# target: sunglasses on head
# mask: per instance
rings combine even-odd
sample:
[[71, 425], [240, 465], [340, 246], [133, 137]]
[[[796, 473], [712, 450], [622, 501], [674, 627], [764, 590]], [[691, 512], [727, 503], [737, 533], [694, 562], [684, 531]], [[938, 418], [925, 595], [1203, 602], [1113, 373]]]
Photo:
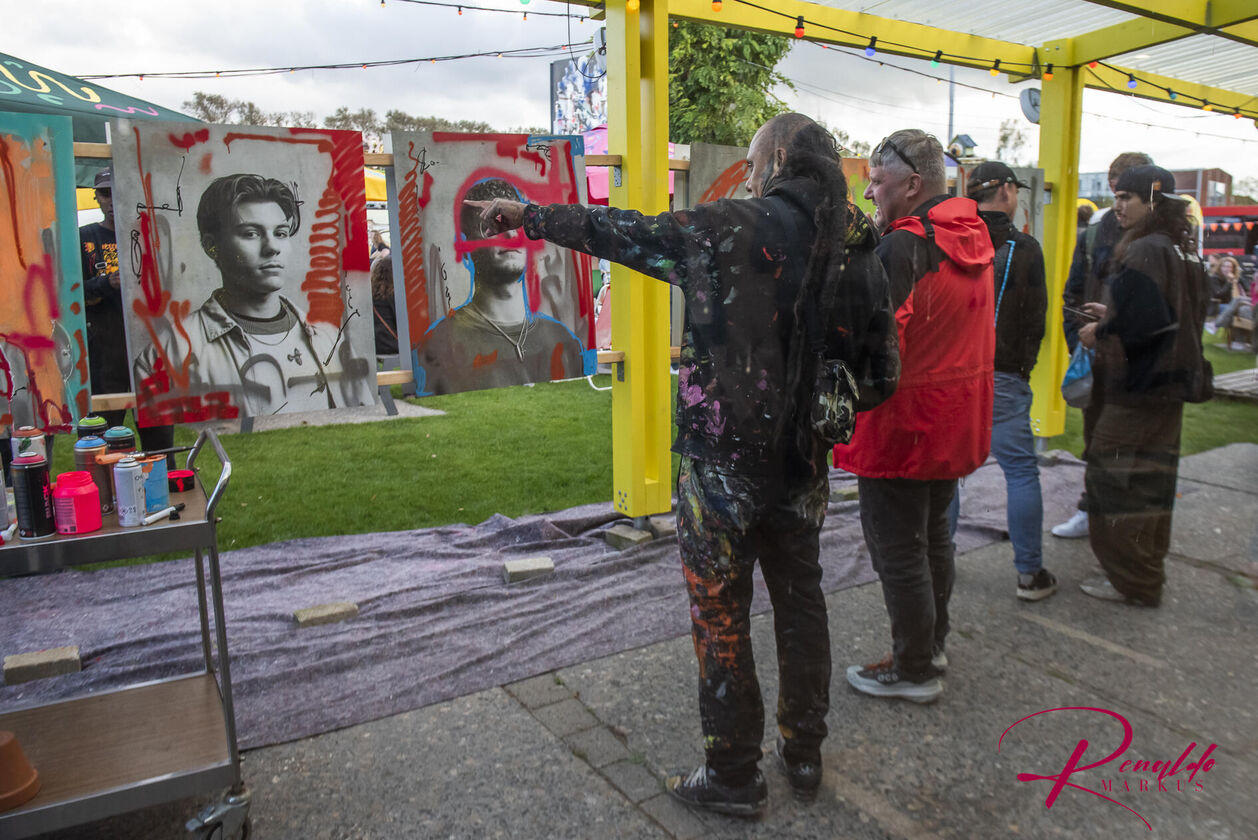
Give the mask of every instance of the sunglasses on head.
[[892, 151], [911, 169], [914, 174], [920, 174], [917, 167], [890, 139], [884, 138], [875, 150], [875, 155], [881, 158], [883, 149], [888, 148]]

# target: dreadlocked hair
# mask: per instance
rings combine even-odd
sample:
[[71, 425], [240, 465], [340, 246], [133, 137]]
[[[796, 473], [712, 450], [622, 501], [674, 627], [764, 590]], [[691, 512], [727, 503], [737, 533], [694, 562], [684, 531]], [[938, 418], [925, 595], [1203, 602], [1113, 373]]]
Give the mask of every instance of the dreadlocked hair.
[[[789, 342], [784, 410], [776, 422], [775, 439], [780, 439], [788, 421], [799, 436], [800, 452], [811, 452], [801, 415], [801, 389], [806, 382], [810, 388], [816, 373], [816, 359], [809, 357], [809, 331], [805, 328], [810, 319], [818, 318], [831, 307], [846, 265], [846, 237], [851, 222], [846, 182], [837, 145], [832, 135], [818, 124], [810, 120], [793, 134], [786, 148], [786, 154], [777, 178], [807, 178], [819, 184], [821, 197], [814, 214], [816, 231], [803, 278], [793, 305], [794, 325]], [[805, 398], [803, 407], [810, 405]]]

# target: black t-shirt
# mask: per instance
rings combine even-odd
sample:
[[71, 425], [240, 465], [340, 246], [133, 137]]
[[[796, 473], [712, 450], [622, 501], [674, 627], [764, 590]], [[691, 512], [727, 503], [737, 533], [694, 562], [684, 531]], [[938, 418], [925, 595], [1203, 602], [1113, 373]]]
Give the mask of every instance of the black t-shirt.
[[83, 294], [87, 327], [90, 378], [93, 393], [115, 393], [130, 391], [129, 367], [126, 358], [125, 334], [121, 293], [109, 281], [108, 275], [118, 270], [118, 258], [115, 232], [96, 222], [80, 228], [80, 253], [83, 276]]

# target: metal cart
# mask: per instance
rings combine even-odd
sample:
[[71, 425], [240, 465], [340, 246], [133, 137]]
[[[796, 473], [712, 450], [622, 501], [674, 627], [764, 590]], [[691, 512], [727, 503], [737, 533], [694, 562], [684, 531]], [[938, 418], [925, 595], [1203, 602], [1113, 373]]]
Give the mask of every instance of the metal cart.
[[[208, 441], [222, 466], [208, 498], [199, 471], [196, 489], [171, 495], [171, 502], [186, 504], [180, 519], [150, 526], [121, 528], [114, 520], [95, 533], [0, 545], [0, 575], [45, 573], [76, 565], [165, 552], [195, 550], [196, 582], [205, 670], [68, 700], [23, 708], [0, 715], [0, 730], [14, 731], [43, 783], [36, 797], [16, 809], [0, 813], [0, 836], [14, 840], [225, 788], [228, 794], [187, 822], [192, 838], [248, 838], [250, 800], [240, 772], [217, 545], [215, 511], [230, 481], [231, 464], [215, 432], [202, 430], [187, 460], [191, 470]], [[213, 606], [213, 635], [208, 609]], [[208, 588], [205, 569], [208, 554]]]

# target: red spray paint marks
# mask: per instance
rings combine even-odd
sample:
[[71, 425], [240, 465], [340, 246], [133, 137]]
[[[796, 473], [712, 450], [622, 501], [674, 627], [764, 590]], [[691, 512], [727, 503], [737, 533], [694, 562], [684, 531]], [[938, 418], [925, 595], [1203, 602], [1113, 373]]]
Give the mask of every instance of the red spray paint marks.
[[[406, 305], [412, 343], [418, 342], [429, 326], [429, 309], [428, 286], [423, 257], [424, 237], [420, 210], [429, 204], [433, 179], [429, 173], [420, 171], [421, 159], [415, 156], [414, 144], [410, 143], [407, 154], [413, 165], [404, 173], [402, 186], [399, 191], [399, 215]], [[421, 196], [418, 183], [422, 176], [423, 191]]]
[[185, 151], [189, 151], [194, 146], [198, 144], [208, 142], [209, 137], [209, 133], [208, 129], [202, 129], [194, 133], [189, 132], [179, 136], [173, 134], [168, 134], [168, 138], [173, 145]]
[[737, 197], [739, 189], [746, 180], [747, 165], [743, 160], [731, 165], [717, 177], [700, 198], [700, 203], [708, 203], [724, 198], [732, 198]]
[[[65, 221], [56, 203], [57, 177], [68, 177], [54, 161], [53, 146], [56, 130], [39, 125], [32, 134], [0, 132], [0, 276], [0, 299], [8, 301], [0, 316], [0, 383], [0, 395], [9, 401], [22, 394], [32, 413], [16, 419], [9, 410], [0, 412], [0, 426], [31, 424], [48, 432], [70, 431], [74, 417], [69, 404], [82, 405], [86, 400], [86, 354], [81, 354], [77, 366], [64, 373], [60, 356], [74, 352], [73, 342], [83, 343], [82, 329], [61, 322], [59, 259], [45, 247], [47, 234], [56, 232]], [[59, 347], [53, 336], [58, 331], [71, 345]]]

